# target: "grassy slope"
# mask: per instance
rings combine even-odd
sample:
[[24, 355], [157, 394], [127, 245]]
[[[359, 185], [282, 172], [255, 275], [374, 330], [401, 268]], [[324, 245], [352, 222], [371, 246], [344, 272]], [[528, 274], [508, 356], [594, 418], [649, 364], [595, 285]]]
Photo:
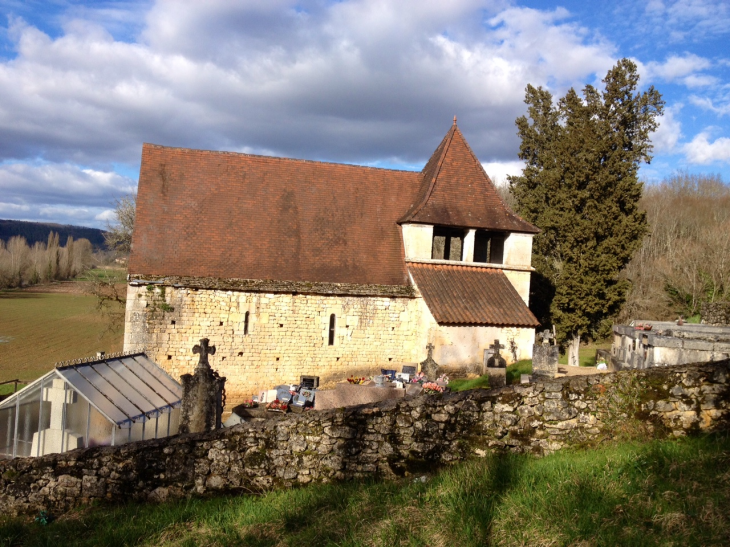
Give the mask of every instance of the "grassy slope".
[[93, 355], [98, 351], [122, 351], [122, 333], [101, 335], [106, 327], [104, 321], [94, 309], [95, 298], [91, 296], [59, 293], [43, 293], [20, 291], [0, 291], [0, 338], [10, 341], [0, 343], [0, 381], [17, 378], [30, 381], [50, 370], [57, 361]]
[[115, 508], [93, 508], [71, 514], [44, 527], [28, 518], [0, 518], [0, 545], [238, 545], [261, 546], [292, 545], [409, 545], [418, 546], [545, 545], [701, 546], [730, 544], [730, 520], [726, 510], [730, 505], [730, 439], [722, 436], [658, 442], [617, 444], [593, 451], [566, 451], [540, 459], [528, 456], [504, 455], [468, 462], [437, 473], [423, 482], [412, 478], [391, 482], [318, 485], [259, 496], [246, 495], [152, 505], [132, 504]]

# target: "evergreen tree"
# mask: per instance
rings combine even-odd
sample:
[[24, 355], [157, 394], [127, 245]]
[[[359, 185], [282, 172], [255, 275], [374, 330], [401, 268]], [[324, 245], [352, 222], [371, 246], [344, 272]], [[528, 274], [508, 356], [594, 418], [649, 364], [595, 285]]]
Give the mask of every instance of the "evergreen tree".
[[534, 240], [534, 265], [538, 273], [555, 287], [550, 311], [561, 341], [569, 341], [569, 364], [578, 365], [578, 350], [581, 336], [598, 329], [602, 321], [618, 312], [626, 297], [629, 282], [619, 278], [619, 273], [639, 247], [646, 230], [646, 215], [636, 207], [643, 191], [637, 176], [640, 162], [650, 162], [652, 147], [649, 136], [657, 127], [657, 117], [661, 115], [664, 103], [659, 93], [652, 87], [644, 93], [636, 93], [639, 78], [635, 63], [623, 58], [607, 74], [602, 92], [589, 85], [584, 88], [582, 98], [572, 89], [554, 105], [552, 95], [546, 90], [528, 85], [525, 98], [529, 118], [524, 116], [517, 119], [518, 134], [522, 140], [519, 156], [526, 164], [522, 175], [509, 177], [519, 214], [542, 230]]

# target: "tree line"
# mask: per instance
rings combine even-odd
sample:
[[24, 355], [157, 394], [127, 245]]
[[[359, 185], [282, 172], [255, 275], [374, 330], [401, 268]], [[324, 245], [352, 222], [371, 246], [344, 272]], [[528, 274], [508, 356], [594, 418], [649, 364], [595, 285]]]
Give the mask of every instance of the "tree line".
[[87, 239], [91, 242], [95, 249], [106, 249], [105, 232], [99, 229], [81, 226], [65, 225], [49, 223], [0, 219], [0, 240], [8, 242], [11, 237], [16, 236], [21, 236], [25, 238], [29, 246], [33, 246], [37, 242], [46, 242], [50, 231], [59, 234], [60, 241], [66, 241], [69, 235], [76, 240], [83, 238]]
[[0, 289], [32, 285], [50, 281], [71, 279], [89, 268], [92, 263], [92, 256], [93, 248], [89, 240], [83, 238], [75, 240], [69, 235], [64, 247], [60, 246], [58, 233], [50, 232], [47, 242], [36, 242], [30, 247], [24, 237], [18, 236], [11, 237], [7, 242], [0, 240]]
[[680, 315], [687, 319], [698, 316], [702, 302], [730, 301], [730, 184], [724, 183], [719, 176], [679, 173], [657, 184], [645, 186], [640, 208], [646, 213], [649, 229], [639, 249], [625, 269], [624, 276], [633, 286], [618, 320], [642, 319], [676, 320]]

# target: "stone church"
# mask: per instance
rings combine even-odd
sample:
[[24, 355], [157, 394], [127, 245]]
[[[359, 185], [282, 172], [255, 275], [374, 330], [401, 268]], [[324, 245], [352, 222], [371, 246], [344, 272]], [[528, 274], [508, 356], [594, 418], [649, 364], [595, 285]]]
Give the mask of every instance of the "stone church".
[[191, 372], [196, 362], [190, 348], [205, 336], [218, 348], [210, 364], [227, 378], [228, 402], [235, 402], [277, 384], [298, 382], [301, 375], [317, 375], [324, 381], [420, 362], [427, 357], [427, 345], [434, 344], [433, 359], [447, 370], [472, 370], [482, 364], [485, 352], [496, 338], [507, 348], [501, 353], [509, 361], [531, 357], [537, 321], [528, 308], [532, 238], [539, 230], [513, 213], [502, 200], [455, 122], [421, 172], [414, 172], [236, 153], [183, 149], [147, 144], [143, 147], [134, 236], [130, 259], [124, 350], [143, 350], [175, 377]]

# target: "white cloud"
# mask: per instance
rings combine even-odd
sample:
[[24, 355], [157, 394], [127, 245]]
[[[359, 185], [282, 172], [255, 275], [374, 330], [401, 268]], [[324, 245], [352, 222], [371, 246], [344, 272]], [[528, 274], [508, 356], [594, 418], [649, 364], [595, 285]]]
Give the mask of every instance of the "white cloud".
[[112, 172], [104, 172], [91, 169], [85, 169], [69, 164], [47, 164], [9, 163], [0, 165], [0, 194], [5, 202], [44, 204], [51, 203], [59, 203], [69, 205], [108, 206], [116, 197], [134, 192], [136, 188], [136, 182]]
[[521, 175], [524, 167], [524, 162], [520, 161], [506, 161], [504, 162], [487, 162], [482, 164], [485, 170], [493, 182], [498, 185], [504, 185], [508, 183], [507, 176], [510, 175], [516, 176]]
[[711, 67], [712, 63], [708, 59], [692, 54], [686, 54], [682, 56], [674, 55], [670, 56], [662, 63], [653, 61], [643, 64], [643, 70], [644, 74], [649, 80], [658, 79], [668, 82], [678, 82], [683, 84], [688, 87], [702, 87], [712, 85], [718, 82], [716, 77], [698, 73]]
[[98, 214], [94, 218], [94, 220], [111, 223], [116, 221], [117, 219], [115, 211], [111, 209], [107, 209]]
[[19, 55], [0, 66], [0, 149], [6, 158], [40, 157], [55, 162], [67, 161], [105, 167], [111, 162], [138, 163], [141, 142], [218, 149], [259, 148], [280, 155], [363, 162], [394, 155], [406, 162], [424, 161], [456, 113], [477, 154], [513, 158], [517, 142], [513, 122], [522, 111], [525, 84], [546, 85], [558, 91], [604, 74], [613, 63], [611, 45], [591, 38], [581, 26], [564, 22], [566, 10], [547, 12], [522, 8], [502, 9], [507, 2], [460, 0], [451, 2], [387, 0], [374, 2], [359, 0], [325, 4], [312, 0], [283, 0], [240, 3], [161, 0], [147, 14], [141, 43], [118, 42], [95, 18], [67, 20], [62, 35], [54, 39], [17, 19], [11, 25]]
[[682, 104], [678, 104], [665, 108], [662, 116], [659, 120], [659, 125], [656, 131], [652, 134], [651, 139], [655, 153], [671, 153], [675, 148], [682, 135], [681, 130], [681, 122], [676, 118], [682, 108]]
[[[369, 164], [423, 165], [457, 114], [460, 127], [491, 176], [501, 180], [521, 170], [514, 119], [525, 112], [524, 89], [528, 83], [549, 88], [555, 95], [600, 79], [615, 62], [616, 46], [597, 33], [578, 24], [566, 9], [540, 10], [518, 7], [510, 0], [345, 0], [337, 3], [314, 0], [251, 0], [246, 2], [182, 0], [158, 0], [145, 13], [140, 7], [104, 3], [102, 10], [71, 5], [63, 15], [61, 31], [52, 37], [20, 19], [11, 19], [9, 31], [18, 55], [0, 64], [0, 160], [21, 160], [32, 164], [25, 168], [0, 163], [0, 200], [7, 204], [30, 204], [39, 216], [41, 206], [64, 206], [60, 214], [103, 222], [111, 200], [129, 191], [134, 181], [111, 176], [114, 165], [123, 164], [129, 173], [139, 162], [142, 142], [197, 148], [251, 151], [264, 154]], [[711, 84], [709, 59], [686, 53], [648, 66], [656, 78], [697, 87]], [[666, 114], [655, 140], [658, 151], [676, 148], [680, 126], [677, 118]], [[669, 17], [677, 3], [653, 1], [646, 10]], [[75, 165], [90, 166], [86, 173]]]
[[709, 136], [707, 132], [702, 132], [696, 136], [692, 141], [684, 145], [683, 150], [689, 162], [696, 164], [708, 164], [715, 161], [724, 162], [730, 162], [730, 138], [723, 137], [719, 138], [712, 142], [709, 141]]
[[691, 103], [705, 110], [714, 112], [721, 116], [730, 114], [730, 103], [723, 104], [719, 105], [715, 105], [713, 101], [710, 98], [693, 95], [689, 97]]

